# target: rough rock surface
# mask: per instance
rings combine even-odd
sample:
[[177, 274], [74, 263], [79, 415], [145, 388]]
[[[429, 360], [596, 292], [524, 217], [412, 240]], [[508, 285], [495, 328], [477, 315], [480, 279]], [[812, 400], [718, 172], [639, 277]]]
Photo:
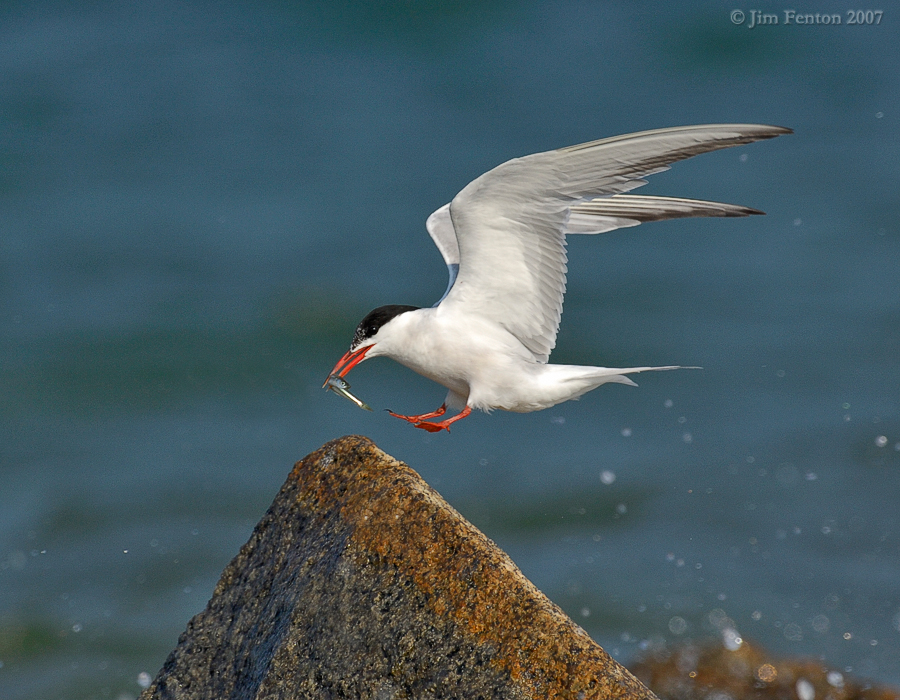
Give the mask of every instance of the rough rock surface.
[[652, 699], [656, 697], [531, 584], [500, 549], [457, 513], [411, 469], [382, 452], [367, 438], [350, 436], [329, 443], [297, 464], [246, 545], [226, 568], [206, 609], [193, 618], [153, 683], [141, 694], [141, 699], [230, 699], [369, 698], [381, 700], [457, 698], [609, 698]]

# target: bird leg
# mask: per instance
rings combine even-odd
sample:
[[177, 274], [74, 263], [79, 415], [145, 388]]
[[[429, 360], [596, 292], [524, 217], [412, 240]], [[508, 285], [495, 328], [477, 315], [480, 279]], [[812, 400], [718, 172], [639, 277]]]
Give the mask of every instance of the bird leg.
[[409, 422], [415, 425], [416, 424], [421, 422], [425, 419], [438, 417], [443, 415], [446, 411], [446, 404], [441, 404], [443, 405], [434, 411], [428, 413], [412, 416], [407, 416], [395, 413], [388, 409], [389, 414], [395, 417]]
[[[446, 420], [438, 422], [427, 422], [421, 421], [414, 423], [414, 426], [431, 432], [438, 432], [443, 429], [445, 429], [450, 432], [449, 426], [453, 423], [467, 416], [471, 413], [471, 408], [467, 406], [459, 413]], [[441, 408], [445, 410], [444, 406]]]

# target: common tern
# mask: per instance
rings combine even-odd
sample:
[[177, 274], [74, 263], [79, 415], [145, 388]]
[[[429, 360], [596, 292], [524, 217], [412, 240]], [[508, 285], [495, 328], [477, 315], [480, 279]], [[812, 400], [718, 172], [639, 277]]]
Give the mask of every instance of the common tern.
[[[608, 382], [635, 385], [626, 375], [652, 370], [670, 370], [680, 366], [614, 368], [547, 364], [551, 351], [555, 346], [566, 284], [566, 235], [603, 233], [645, 222], [688, 217], [740, 217], [764, 212], [737, 205], [678, 198], [623, 194], [647, 183], [643, 178], [668, 169], [671, 163], [703, 153], [792, 133], [790, 129], [769, 125], [727, 124], [675, 127], [623, 135], [509, 160], [474, 180], [426, 220], [426, 227], [449, 268], [449, 283], [443, 297], [431, 308], [391, 304], [374, 309], [359, 323], [348, 351], [337, 363], [323, 386], [347, 387], [336, 382], [362, 361], [384, 355], [449, 389], [443, 404], [434, 411], [418, 415], [391, 414], [427, 431], [438, 432], [470, 414], [473, 409], [533, 412], [576, 398]], [[437, 422], [449, 410], [459, 413]]]

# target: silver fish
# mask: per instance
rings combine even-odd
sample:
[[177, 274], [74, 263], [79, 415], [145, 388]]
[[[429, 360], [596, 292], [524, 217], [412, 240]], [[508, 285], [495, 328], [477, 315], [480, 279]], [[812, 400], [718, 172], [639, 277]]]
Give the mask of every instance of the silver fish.
[[327, 379], [324, 386], [339, 395], [351, 401], [364, 410], [372, 411], [373, 409], [353, 394], [349, 392], [350, 384], [341, 377], [336, 374], [332, 374]]

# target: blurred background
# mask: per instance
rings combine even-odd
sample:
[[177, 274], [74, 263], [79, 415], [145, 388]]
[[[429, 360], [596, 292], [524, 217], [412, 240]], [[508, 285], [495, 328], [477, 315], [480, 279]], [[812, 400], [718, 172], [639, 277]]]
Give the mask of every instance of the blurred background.
[[[785, 26], [782, 6], [771, 6], [780, 24], [750, 27], [754, 8], [710, 2], [653, 3], [425, 1], [38, 2], [5, 2], [0, 10], [0, 696], [6, 699], [134, 698], [156, 672], [298, 460], [330, 439], [359, 432], [411, 466], [510, 555], [529, 578], [619, 660], [628, 663], [649, 646], [734, 630], [776, 652], [817, 658], [846, 673], [900, 685], [900, 237], [897, 190], [900, 31], [890, 6], [877, 24], [849, 24], [848, 7], [812, 8], [840, 14], [841, 25]], [[478, 414], [440, 435], [425, 434], [377, 409], [425, 412], [440, 405], [446, 390], [385, 359], [365, 363], [352, 374], [353, 391], [378, 410], [370, 414], [319, 388], [365, 312], [384, 303], [431, 305], [446, 287], [446, 268], [423, 228], [426, 217], [477, 175], [512, 157], [646, 128], [713, 122], [759, 122], [793, 127], [795, 135], [701, 156], [654, 177], [638, 192], [716, 200], [765, 209], [767, 217], [671, 221], [570, 240], [569, 290], [554, 362], [604, 365], [685, 364], [705, 369], [641, 375], [638, 389], [613, 385], [539, 414]]]

